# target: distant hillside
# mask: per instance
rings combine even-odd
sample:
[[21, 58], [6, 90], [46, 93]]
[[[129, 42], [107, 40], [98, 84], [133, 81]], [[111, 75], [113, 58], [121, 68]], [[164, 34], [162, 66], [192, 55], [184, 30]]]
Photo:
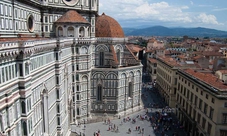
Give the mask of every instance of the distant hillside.
[[213, 29], [204, 28], [200, 27], [196, 28], [169, 28], [161, 26], [153, 26], [155, 27], [141, 28], [143, 29], [129, 28], [123, 28], [124, 32], [126, 36], [162, 36], [183, 36], [185, 35], [193, 37], [225, 37], [227, 36], [227, 32], [226, 31], [222, 31]]

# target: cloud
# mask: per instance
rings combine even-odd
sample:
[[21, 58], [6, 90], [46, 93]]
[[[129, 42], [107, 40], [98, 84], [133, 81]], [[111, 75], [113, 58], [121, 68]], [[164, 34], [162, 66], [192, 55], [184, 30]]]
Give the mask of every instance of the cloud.
[[[173, 5], [169, 3], [164, 1], [158, 2], [149, 2], [152, 0], [100, 0], [100, 14], [103, 12], [119, 21], [119, 23], [124, 24], [124, 26], [128, 26], [129, 24], [132, 26], [136, 26], [147, 24], [145, 25], [150, 25], [183, 26], [200, 26], [215, 27], [219, 27], [223, 26], [223, 23], [218, 22], [218, 21], [215, 15], [204, 13], [194, 12], [190, 11], [189, 7], [186, 5]], [[203, 7], [210, 7], [213, 5], [195, 5], [192, 0], [191, 2], [190, 0], [191, 5]]]
[[202, 13], [198, 16], [197, 17], [198, 21], [202, 23], [208, 24], [212, 24], [219, 25], [219, 24], [215, 16], [213, 15], [208, 15], [204, 13]]
[[[102, 9], [100, 10], [105, 10], [112, 13], [115, 13], [113, 17], [119, 19], [123, 20], [132, 19], [139, 19], [152, 20], [171, 21], [192, 22], [191, 17], [186, 13], [182, 11], [185, 10], [189, 8], [188, 6], [174, 6], [170, 5], [166, 2], [149, 3], [148, 1], [144, 0], [110, 0], [106, 1], [104, 0], [100, 0], [102, 4], [102, 5], [106, 5], [106, 7], [101, 7]], [[113, 3], [115, 5], [113, 5], [109, 3]]]
[[227, 8], [217, 8], [215, 9], [211, 10], [213, 11], [223, 11], [227, 10]]
[[198, 5], [198, 7], [213, 7], [213, 5]]

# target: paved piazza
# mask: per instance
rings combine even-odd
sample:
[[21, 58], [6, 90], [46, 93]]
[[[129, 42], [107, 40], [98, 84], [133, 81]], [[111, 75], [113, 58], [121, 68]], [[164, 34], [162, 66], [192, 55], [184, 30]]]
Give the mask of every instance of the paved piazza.
[[[167, 106], [163, 103], [156, 90], [143, 88], [142, 92], [143, 94], [142, 99], [144, 106], [149, 108], [145, 109], [145, 108], [138, 112], [126, 116], [126, 118], [131, 118], [131, 120], [129, 121], [123, 121], [124, 117], [121, 117], [121, 119], [116, 119], [110, 120], [110, 124], [107, 120], [106, 124], [104, 121], [102, 122], [87, 124], [85, 124], [85, 130], [84, 128], [84, 124], [80, 125], [79, 132], [80, 130], [83, 134], [85, 131], [85, 136], [96, 136], [94, 133], [100, 132], [99, 136], [150, 136], [186, 136], [186, 134], [181, 127], [174, 114], [173, 115], [174, 109], [167, 111], [162, 113], [163, 107]], [[163, 120], [165, 121], [160, 121], [160, 115], [165, 117], [164, 113], [170, 115], [168, 116], [171, 120], [171, 122], [167, 121], [169, 119], [167, 118]], [[149, 117], [153, 117], [153, 119], [146, 119], [142, 120], [138, 115], [139, 115], [143, 118], [145, 114]], [[154, 130], [154, 124], [159, 127], [158, 128], [155, 132]], [[137, 130], [136, 131], [136, 126], [140, 126], [141, 131]], [[154, 103], [155, 104], [159, 106], [158, 108], [154, 107]], [[135, 123], [132, 122], [132, 119], [135, 119]], [[129, 128], [131, 131], [131, 133], [129, 133]], [[112, 124], [112, 128], [111, 130], [111, 126]], [[118, 132], [117, 130], [118, 127]], [[144, 131], [141, 130], [143, 129]]]

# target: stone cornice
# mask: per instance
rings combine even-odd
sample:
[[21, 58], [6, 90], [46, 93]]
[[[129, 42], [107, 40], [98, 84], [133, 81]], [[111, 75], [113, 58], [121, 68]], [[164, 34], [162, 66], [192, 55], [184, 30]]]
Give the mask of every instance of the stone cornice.
[[27, 56], [31, 56], [30, 55], [39, 53], [43, 51], [52, 50], [54, 50], [56, 47], [61, 49], [62, 48], [69, 47], [73, 45], [80, 44], [98, 44], [102, 43], [107, 44], [114, 44], [123, 43], [127, 42], [127, 38], [77, 38], [79, 39], [71, 38], [55, 38], [51, 39], [41, 39], [37, 40], [19, 41], [12, 41], [0, 42], [0, 57], [12, 57], [16, 56], [20, 53], [22, 53]]

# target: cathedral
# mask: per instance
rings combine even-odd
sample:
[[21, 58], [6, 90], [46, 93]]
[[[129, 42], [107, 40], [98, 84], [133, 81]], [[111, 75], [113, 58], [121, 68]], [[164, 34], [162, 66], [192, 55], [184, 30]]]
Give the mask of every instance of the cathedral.
[[124, 35], [122, 28], [116, 20], [104, 13], [99, 14], [99, 0], [1, 0], [0, 3], [0, 136], [69, 136], [71, 133], [71, 125], [85, 122], [97, 116], [124, 116], [133, 112], [140, 110], [142, 106], [141, 101], [142, 67], [141, 61], [135, 56], [126, 44], [128, 40]]

